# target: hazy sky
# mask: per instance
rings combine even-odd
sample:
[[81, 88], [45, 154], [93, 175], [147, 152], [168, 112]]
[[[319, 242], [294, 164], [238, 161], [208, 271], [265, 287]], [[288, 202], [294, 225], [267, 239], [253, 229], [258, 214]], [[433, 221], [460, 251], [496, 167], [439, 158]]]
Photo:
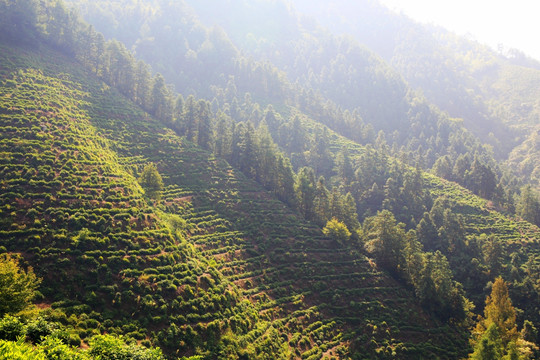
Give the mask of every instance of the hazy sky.
[[438, 24], [461, 35], [470, 34], [477, 40], [496, 48], [499, 43], [508, 48], [516, 48], [528, 55], [540, 60], [540, 2], [536, 0], [451, 0], [379, 0], [391, 9], [400, 11], [417, 21]]

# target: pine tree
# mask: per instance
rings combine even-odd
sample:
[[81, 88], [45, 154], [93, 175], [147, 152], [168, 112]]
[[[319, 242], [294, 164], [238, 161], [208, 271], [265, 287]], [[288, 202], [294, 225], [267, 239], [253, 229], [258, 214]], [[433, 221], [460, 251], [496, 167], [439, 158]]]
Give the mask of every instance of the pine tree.
[[270, 132], [272, 133], [276, 133], [278, 129], [279, 123], [279, 121], [272, 105], [269, 105], [266, 110], [264, 119], [267, 125]]
[[184, 105], [183, 123], [180, 127], [181, 129], [181, 133], [189, 140], [193, 142], [198, 142], [198, 134], [199, 128], [197, 112], [197, 107], [195, 98], [193, 95], [189, 95]]
[[431, 311], [432, 311], [440, 306], [438, 300], [436, 287], [432, 277], [433, 269], [434, 268], [433, 253], [426, 253], [423, 260], [423, 264], [418, 276], [417, 280], [417, 284], [415, 289], [416, 295], [424, 307], [427, 307]]
[[522, 188], [520, 197], [518, 202], [516, 206], [516, 213], [520, 216], [525, 220], [535, 224], [540, 224], [540, 202], [538, 198], [532, 189], [530, 185], [529, 185]]
[[461, 216], [456, 214], [450, 209], [446, 208], [443, 213], [443, 222], [442, 229], [444, 229], [444, 234], [440, 229], [439, 234], [440, 241], [444, 244], [444, 249], [440, 250], [446, 253], [459, 253], [464, 251], [465, 245], [466, 232], [465, 228], [463, 224], [463, 220]]
[[415, 287], [419, 286], [418, 285], [418, 280], [423, 264], [422, 248], [422, 244], [418, 241], [415, 230], [411, 230], [407, 232], [405, 239], [405, 245], [403, 253], [404, 255], [404, 269], [406, 280], [410, 283]]
[[342, 202], [343, 209], [342, 210], [342, 216], [343, 216], [342, 220], [353, 233], [355, 236], [355, 230], [359, 228], [360, 226], [358, 219], [356, 203], [351, 193], [347, 193], [344, 198]]
[[468, 173], [467, 186], [471, 189], [477, 194], [485, 198], [490, 198], [493, 193], [495, 189], [497, 184], [496, 177], [494, 173], [489, 166], [484, 164], [476, 157], [475, 158]]
[[277, 158], [278, 185], [276, 187], [275, 191], [278, 198], [286, 203], [293, 208], [296, 208], [297, 204], [297, 199], [295, 195], [295, 191], [294, 186], [295, 186], [294, 175], [289, 159], [280, 153]]
[[470, 169], [471, 165], [470, 160], [468, 155], [464, 155], [463, 154], [459, 155], [455, 162], [452, 173], [452, 179], [450, 180], [453, 180], [461, 184], [465, 184], [466, 176], [466, 175]]
[[385, 268], [391, 271], [397, 271], [400, 264], [403, 264], [403, 255], [405, 232], [403, 223], [397, 224], [393, 214], [387, 210], [383, 210], [373, 217], [366, 220], [364, 227], [364, 235], [365, 247], [368, 252], [374, 255], [378, 262]]
[[337, 156], [336, 161], [337, 172], [338, 176], [343, 184], [348, 185], [354, 178], [354, 172], [350, 158], [347, 149], [343, 148]]
[[316, 189], [314, 204], [314, 209], [315, 215], [317, 219], [321, 225], [326, 223], [330, 218], [329, 193], [325, 185], [325, 181], [324, 177], [320, 176], [317, 182]]
[[257, 181], [267, 188], [271, 187], [277, 182], [275, 178], [277, 177], [277, 164], [276, 157], [277, 149], [268, 130], [268, 128], [264, 120], [259, 125], [257, 132], [257, 136], [259, 140], [259, 144], [257, 157], [259, 160], [259, 169]]
[[496, 353], [500, 356], [495, 359], [500, 359], [503, 353], [511, 356], [512, 349], [518, 338], [518, 334], [516, 322], [516, 313], [508, 293], [508, 289], [505, 281], [499, 276], [493, 284], [491, 294], [487, 297], [484, 311], [484, 315], [477, 324], [473, 332], [473, 337], [471, 340], [474, 346], [474, 351], [470, 359], [483, 359], [488, 358], [500, 347], [500, 352]]
[[181, 125], [183, 124], [184, 118], [183, 120], [184, 114], [184, 104], [185, 102], [183, 96], [179, 93], [174, 103], [173, 118], [173, 129], [177, 131], [179, 133], [181, 133]]
[[473, 353], [470, 357], [471, 360], [498, 360], [502, 359], [503, 349], [503, 345], [500, 336], [498, 327], [494, 324], [491, 324], [486, 330], [480, 339], [477, 346], [475, 348]]
[[159, 119], [165, 122], [170, 125], [172, 121], [173, 109], [173, 104], [171, 100], [171, 96], [170, 91], [167, 87], [164, 79], [161, 74], [157, 74], [154, 78], [153, 82], [152, 93], [152, 111], [155, 116]]
[[306, 142], [306, 136], [305, 131], [298, 116], [296, 116], [293, 120], [291, 125], [289, 137], [289, 141], [288, 148], [292, 153], [296, 153], [303, 152], [305, 148]]
[[484, 321], [481, 321], [476, 329], [486, 328], [493, 322], [500, 330], [502, 340], [506, 343], [517, 338], [516, 313], [508, 293], [508, 289], [505, 281], [500, 277], [498, 277], [493, 284], [491, 295], [486, 298], [486, 306], [484, 310]]
[[444, 156], [438, 158], [433, 166], [433, 173], [438, 176], [448, 180], [452, 180], [453, 170], [453, 168], [450, 157], [448, 155], [444, 155]]
[[432, 221], [431, 216], [430, 218], [430, 213], [425, 212], [416, 229], [417, 233], [417, 237], [421, 244], [428, 250], [434, 250], [438, 249], [438, 244], [437, 246], [438, 238], [438, 233], [436, 228]]
[[245, 127], [245, 131], [242, 138], [242, 154], [241, 152], [239, 167], [242, 172], [252, 179], [256, 179], [259, 170], [258, 147], [258, 141], [255, 130], [254, 126], [251, 122], [247, 122]]
[[298, 172], [294, 188], [297, 196], [299, 209], [303, 216], [307, 219], [313, 219], [314, 211], [314, 204], [316, 189], [315, 181], [315, 177], [313, 169], [305, 167]]
[[[135, 86], [134, 99], [137, 104], [147, 111], [151, 110], [151, 74], [150, 69], [148, 65], [142, 61], [138, 61], [135, 66]], [[97, 70], [97, 64], [96, 67]]]
[[314, 172], [318, 175], [322, 175], [328, 178], [331, 174], [334, 166], [334, 162], [329, 150], [329, 136], [328, 131], [325, 127], [322, 133], [318, 134], [312, 148], [310, 151], [311, 160], [313, 165]]
[[232, 132], [231, 129], [233, 125], [231, 120], [226, 114], [221, 111], [219, 111], [217, 115], [217, 124], [216, 126], [214, 151], [217, 156], [226, 159], [230, 159], [231, 153]]
[[211, 150], [212, 146], [214, 142], [214, 136], [211, 122], [212, 120], [212, 116], [210, 108], [210, 105], [207, 101], [201, 100], [198, 103], [198, 137], [197, 139], [198, 145], [204, 149]]
[[504, 251], [500, 242], [493, 234], [486, 238], [484, 233], [484, 237], [481, 237], [481, 241], [483, 242], [482, 250], [484, 258], [484, 261], [488, 268], [489, 272], [492, 277], [499, 275], [502, 267], [502, 259]]

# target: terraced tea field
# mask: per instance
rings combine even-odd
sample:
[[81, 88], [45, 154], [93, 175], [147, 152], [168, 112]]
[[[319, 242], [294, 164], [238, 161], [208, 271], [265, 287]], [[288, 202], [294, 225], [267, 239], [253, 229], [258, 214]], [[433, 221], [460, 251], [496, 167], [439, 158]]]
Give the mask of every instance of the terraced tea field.
[[[52, 305], [84, 319], [79, 332], [82, 338], [100, 330], [128, 334], [137, 339], [152, 338], [169, 353], [188, 355], [203, 347], [217, 357], [252, 356], [264, 353], [279, 358], [315, 359], [345, 356], [350, 349], [363, 353], [365, 358], [398, 356], [402, 358], [458, 358], [467, 352], [467, 337], [424, 313], [410, 292], [377, 267], [372, 261], [353, 249], [342, 248], [254, 183], [222, 161], [184, 141], [108, 87], [92, 78], [64, 57], [42, 51], [40, 57], [25, 49], [2, 51], [1, 112], [2, 195], [1, 244], [10, 252], [20, 252], [45, 280], [43, 290], [45, 306]], [[144, 165], [154, 162], [166, 183], [161, 202], [147, 199], [136, 180]], [[70, 301], [52, 302], [67, 297]]]
[[[537, 226], [518, 218], [514, 215], [509, 215], [496, 208], [491, 201], [481, 198], [456, 183], [439, 178], [429, 173], [422, 173], [423, 187], [433, 202], [440, 198], [445, 199], [446, 206], [463, 221], [465, 232], [465, 241], [469, 243], [479, 240], [477, 248], [481, 249], [485, 240], [482, 235], [488, 236], [493, 235], [501, 245], [503, 251], [501, 258], [502, 266], [501, 275], [506, 279], [511, 279], [510, 290], [515, 305], [524, 311], [520, 320], [529, 319], [533, 321], [538, 321], [539, 307], [538, 296], [531, 283], [523, 280], [528, 276], [537, 280], [540, 267], [540, 230]], [[481, 312], [488, 290], [484, 285], [491, 280], [486, 273], [479, 274], [480, 270], [472, 270], [470, 264], [482, 262], [482, 253], [479, 258], [475, 258], [469, 253], [465, 259], [449, 259], [456, 280], [462, 283], [469, 299], [474, 301]], [[367, 152], [367, 148], [359, 145], [327, 128], [329, 147], [334, 157], [343, 149], [347, 150], [352, 162], [358, 163]], [[315, 122], [304, 115], [300, 114], [302, 120], [303, 128], [311, 135], [321, 132], [324, 126]], [[389, 168], [395, 159], [387, 156], [386, 160]], [[382, 187], [386, 181], [387, 177], [382, 179]], [[533, 295], [523, 296], [524, 293]]]

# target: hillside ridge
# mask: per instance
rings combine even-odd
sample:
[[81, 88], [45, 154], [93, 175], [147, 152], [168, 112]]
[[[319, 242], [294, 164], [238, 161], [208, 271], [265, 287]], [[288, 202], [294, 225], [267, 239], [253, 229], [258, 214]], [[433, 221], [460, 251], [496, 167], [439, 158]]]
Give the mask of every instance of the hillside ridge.
[[[309, 350], [310, 354], [348, 352], [343, 346], [350, 341], [362, 343], [357, 329], [345, 340], [340, 333], [348, 334], [364, 322], [366, 328], [385, 322], [392, 336], [380, 332], [379, 344], [398, 345], [400, 323], [394, 313], [406, 303], [409, 309], [414, 308], [407, 319], [408, 335], [403, 339], [414, 342], [402, 348], [404, 356], [433, 351], [423, 345], [428, 339], [423, 336], [425, 327], [441, 327], [427, 316], [421, 321], [416, 314], [423, 312], [412, 300], [412, 294], [385, 274], [373, 268], [366, 258], [347, 255], [347, 249], [336, 250], [334, 242], [323, 237], [319, 229], [301, 220], [286, 207], [266, 194], [260, 186], [239, 175], [225, 163], [181, 140], [149, 117], [98, 83], [78, 83], [67, 70], [75, 66], [63, 61], [62, 75], [48, 69], [47, 62], [38, 62], [42, 70], [13, 71], [21, 89], [32, 89], [28, 84], [54, 84], [55, 75], [72, 78], [56, 88], [85, 87], [87, 92], [79, 95], [86, 99], [72, 110], [82, 108], [93, 127], [97, 142], [105, 142], [117, 155], [108, 157], [124, 167], [125, 189], [131, 189], [134, 178], [128, 173], [147, 162], [155, 162], [166, 184], [161, 205], [148, 207], [139, 189], [132, 194], [123, 190], [117, 176], [111, 176], [113, 194], [101, 194], [106, 199], [114, 200], [109, 208], [88, 207], [96, 201], [88, 194], [94, 186], [86, 176], [96, 171], [83, 167], [84, 174], [67, 200], [60, 196], [68, 178], [58, 173], [56, 180], [65, 184], [57, 191], [48, 189], [53, 197], [43, 210], [47, 213], [68, 212], [67, 220], [56, 220], [55, 229], [40, 231], [35, 223], [27, 222], [27, 233], [40, 233], [39, 241], [21, 248], [19, 231], [3, 231], [8, 251], [23, 251], [38, 273], [46, 277], [45, 298], [59, 296], [52, 274], [57, 273], [63, 257], [90, 264], [97, 260], [97, 275], [103, 287], [96, 287], [84, 272], [84, 266], [76, 270], [70, 266], [61, 271], [69, 279], [77, 272], [77, 285], [63, 284], [67, 297], [75, 302], [57, 302], [52, 305], [69, 313], [90, 305], [105, 312], [94, 314], [103, 327], [106, 320], [123, 321], [112, 314], [122, 314], [125, 306], [136, 307], [130, 311], [138, 323], [156, 329], [156, 342], [166, 349], [178, 346], [164, 335], [172, 326], [181, 330], [173, 339], [188, 338], [187, 329], [197, 324], [197, 332], [208, 333], [210, 323], [201, 307], [201, 318], [183, 313], [168, 305], [172, 321], [163, 329], [163, 315], [150, 317], [145, 314], [170, 296], [168, 281], [172, 281], [184, 299], [186, 286], [196, 285], [198, 293], [192, 306], [203, 306], [204, 293], [211, 294], [222, 286], [230, 287], [234, 310], [247, 305], [240, 299], [247, 297], [255, 317], [246, 335], [264, 343], [266, 336], [282, 336], [295, 329], [311, 329], [304, 336], [292, 341], [283, 351], [298, 349], [297, 357]], [[189, 276], [173, 277], [158, 281], [162, 276], [151, 271], [154, 263], [161, 269], [181, 267], [184, 260], [198, 275], [194, 285]], [[112, 227], [118, 229], [108, 233], [91, 226], [93, 214], [104, 214], [114, 210]], [[62, 111], [49, 113], [48, 132], [66, 131]], [[168, 221], [185, 222], [184, 242], [162, 224]], [[364, 314], [372, 314], [372, 318], [365, 315], [358, 318], [340, 312], [353, 300]], [[29, 182], [27, 191], [13, 199], [4, 197], [4, 205], [12, 206], [36, 191]], [[67, 103], [50, 100], [36, 87], [43, 106], [50, 106], [52, 110]], [[78, 151], [82, 164], [92, 164], [99, 174], [100, 162], [92, 163], [92, 155]], [[137, 305], [134, 297], [151, 289], [158, 294]], [[64, 233], [69, 236], [78, 229], [78, 235], [62, 245], [54, 240]], [[238, 325], [218, 316], [219, 327]], [[40, 197], [28, 201], [31, 208], [39, 209]], [[24, 99], [25, 90], [3, 96]], [[312, 292], [320, 286], [335, 289], [331, 292]], [[23, 61], [30, 53], [23, 51], [14, 61]], [[53, 167], [65, 168], [64, 163], [53, 160]], [[65, 200], [73, 211], [57, 206]], [[43, 129], [38, 121], [37, 132], [28, 135], [39, 136]], [[51, 137], [52, 142], [62, 144], [62, 138]], [[78, 216], [79, 222], [75, 229], [70, 225]], [[16, 213], [25, 213], [27, 208], [17, 207]], [[316, 345], [315, 340], [320, 338], [326, 346]], [[18, 110], [9, 105], [8, 115]], [[186, 351], [198, 343], [185, 344]], [[106, 292], [112, 284], [116, 292]], [[82, 139], [88, 142], [86, 128]], [[38, 220], [42, 216], [39, 211], [34, 215]], [[85, 79], [80, 72], [74, 77]], [[150, 268], [139, 268], [141, 262]], [[77, 165], [79, 161], [65, 157]], [[115, 270], [107, 275], [109, 266]], [[268, 264], [262, 270], [258, 264]], [[120, 309], [113, 309], [121, 301]], [[261, 325], [266, 330], [259, 334]], [[12, 193], [7, 186], [5, 193]]]

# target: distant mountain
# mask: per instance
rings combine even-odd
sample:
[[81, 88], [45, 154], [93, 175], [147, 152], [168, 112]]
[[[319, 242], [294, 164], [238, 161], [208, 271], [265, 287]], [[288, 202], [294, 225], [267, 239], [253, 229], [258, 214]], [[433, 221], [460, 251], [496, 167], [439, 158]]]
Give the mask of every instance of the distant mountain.
[[[100, 5], [96, 2], [80, 4], [82, 12], [109, 38], [129, 38], [125, 44], [173, 84], [177, 91], [185, 95], [195, 92], [206, 98], [229, 102], [231, 95], [242, 99], [245, 93], [250, 93], [251, 98], [263, 104], [273, 103], [276, 109], [282, 109], [281, 104], [295, 106], [348, 137], [364, 144], [385, 141], [395, 157], [404, 152], [411, 163], [419, 162], [424, 168], [431, 168], [440, 157], [448, 154], [454, 163], [459, 156], [468, 154], [471, 162], [476, 155], [501, 177], [502, 172], [486, 148], [457, 121], [440, 112], [405, 83], [400, 75], [374, 53], [362, 46], [355, 39], [336, 36], [301, 18], [281, 2], [258, 2], [232, 1], [218, 5], [203, 2], [177, 2], [173, 9], [169, 3], [157, 1], [149, 4], [154, 10], [141, 22], [136, 11], [123, 11], [122, 9], [138, 8], [136, 2], [125, 0]], [[139, 28], [126, 30], [124, 24], [138, 24]], [[163, 47], [176, 53], [168, 54], [162, 52]], [[231, 16], [220, 16], [228, 10]], [[277, 25], [271, 26], [270, 17]], [[188, 14], [180, 17], [174, 13]]]
[[[538, 123], [538, 112], [537, 79], [540, 73], [540, 62], [527, 57], [518, 50], [512, 49], [502, 53], [498, 53], [474, 41], [453, 34], [441, 28], [416, 23], [405, 16], [391, 12], [376, 1], [368, 0], [357, 2], [352, 6], [348, 1], [314, 2], [296, 0], [291, 3], [300, 12], [313, 17], [334, 32], [351, 35], [384, 58], [389, 63], [415, 88], [420, 89], [428, 100], [453, 117], [464, 119], [465, 126], [493, 147], [495, 155], [502, 160], [508, 160], [507, 165], [513, 169], [518, 169], [519, 177], [539, 187], [537, 166], [530, 163], [537, 157], [536, 150], [530, 146]], [[523, 152], [530, 154], [523, 158]]]

